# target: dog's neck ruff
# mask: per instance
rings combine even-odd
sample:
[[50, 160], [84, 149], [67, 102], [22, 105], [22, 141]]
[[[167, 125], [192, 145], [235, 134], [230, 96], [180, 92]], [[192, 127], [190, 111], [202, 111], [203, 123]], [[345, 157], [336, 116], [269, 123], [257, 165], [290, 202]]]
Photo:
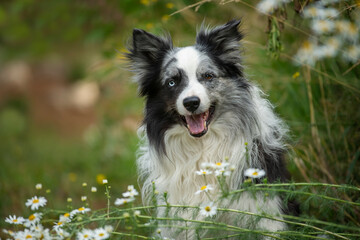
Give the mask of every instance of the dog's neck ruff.
[[[148, 169], [147, 177], [143, 188], [145, 196], [149, 196], [152, 182], [154, 182], [157, 190], [161, 193], [167, 192], [169, 202], [173, 204], [185, 203], [198, 204], [208, 199], [205, 194], [195, 194], [200, 188], [206, 184], [212, 185], [215, 189], [209, 193], [217, 193], [217, 179], [213, 174], [206, 176], [206, 183], [203, 176], [196, 175], [196, 171], [200, 171], [202, 163], [211, 163], [224, 162], [227, 157], [229, 164], [242, 173], [246, 166], [245, 155], [245, 140], [239, 137], [235, 138], [233, 134], [226, 132], [222, 126], [214, 124], [206, 135], [200, 138], [195, 138], [190, 135], [184, 126], [176, 125], [165, 133], [165, 138], [166, 154], [161, 155], [154, 149], [148, 145], [149, 155], [152, 160]], [[234, 175], [237, 179], [233, 179], [228, 182], [234, 185], [242, 180], [242, 175]], [[236, 188], [237, 186], [231, 186], [231, 188]]]
[[[164, 139], [165, 153], [161, 151], [157, 151], [156, 146], [150, 145], [144, 127], [139, 130], [143, 142], [138, 151], [137, 161], [140, 178], [143, 182], [142, 194], [143, 198], [146, 202], [151, 199], [152, 193], [152, 185], [154, 182], [157, 190], [160, 194], [167, 192], [169, 202], [173, 204], [199, 204], [208, 200], [206, 194], [194, 194], [205, 184], [204, 177], [195, 174], [201, 169], [201, 163], [209, 163], [224, 162], [226, 157], [229, 164], [235, 169], [235, 173], [226, 178], [230, 189], [238, 189], [244, 180], [243, 173], [247, 167], [263, 168], [263, 156], [259, 155], [257, 145], [253, 144], [255, 140], [259, 141], [267, 154], [273, 154], [271, 149], [284, 149], [282, 138], [283, 133], [279, 132], [279, 135], [274, 134], [274, 130], [275, 126], [280, 125], [281, 121], [275, 115], [269, 102], [261, 97], [261, 91], [255, 86], [251, 86], [251, 101], [255, 110], [253, 118], [254, 122], [248, 121], [251, 132], [239, 123], [239, 116], [229, 111], [224, 113], [212, 123], [207, 134], [200, 138], [195, 138], [190, 135], [185, 127], [181, 125], [175, 125], [166, 131], [164, 135]], [[215, 175], [208, 175], [205, 182], [214, 186], [212, 193], [218, 194], [218, 184]], [[248, 149], [248, 160], [245, 156], [245, 142], [249, 142]], [[273, 164], [278, 160], [274, 157]]]

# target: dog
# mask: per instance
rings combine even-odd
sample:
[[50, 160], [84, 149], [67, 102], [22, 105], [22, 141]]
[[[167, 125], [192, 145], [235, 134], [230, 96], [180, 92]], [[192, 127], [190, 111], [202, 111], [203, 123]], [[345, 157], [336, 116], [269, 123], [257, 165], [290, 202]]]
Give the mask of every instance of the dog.
[[[225, 180], [231, 190], [239, 189], [245, 180], [244, 171], [249, 168], [257, 168], [265, 170], [268, 182], [288, 181], [289, 175], [284, 162], [284, 155], [287, 150], [287, 143], [288, 128], [274, 112], [273, 107], [258, 86], [248, 80], [244, 72], [241, 45], [243, 34], [240, 30], [240, 20], [234, 19], [223, 25], [212, 28], [202, 26], [197, 34], [195, 45], [186, 47], [174, 47], [170, 35], [157, 36], [140, 29], [134, 29], [132, 39], [126, 56], [129, 61], [140, 96], [145, 97], [145, 105], [143, 125], [139, 128], [139, 135], [142, 139], [137, 156], [137, 165], [142, 188], [142, 195], [145, 202], [150, 202], [153, 195], [153, 184], [156, 188], [158, 203], [165, 203], [163, 192], [167, 194], [166, 202], [170, 204], [181, 204], [195, 206], [209, 201], [208, 196], [220, 192], [215, 175], [207, 175], [207, 184], [211, 184], [214, 189], [208, 194], [195, 194], [204, 183], [204, 177], [194, 173], [207, 164], [226, 162], [232, 166], [232, 175]], [[224, 205], [229, 208], [256, 213], [264, 212], [274, 215], [282, 214], [289, 209], [282, 203], [281, 198], [276, 196], [267, 200], [261, 197], [254, 200], [249, 194], [243, 194], [237, 199]], [[283, 222], [262, 218], [255, 227], [271, 231], [277, 231], [287, 229]], [[162, 232], [164, 236], [179, 239], [186, 239], [178, 230], [166, 228]], [[244, 226], [244, 223], [234, 223], [232, 216], [218, 213], [217, 218], [224, 222]], [[192, 218], [191, 213], [182, 213], [177, 212], [178, 216]], [[186, 235], [188, 239], [196, 238], [194, 234]], [[164, 216], [164, 211], [158, 210], [158, 216]], [[245, 161], [245, 153], [249, 157]]]

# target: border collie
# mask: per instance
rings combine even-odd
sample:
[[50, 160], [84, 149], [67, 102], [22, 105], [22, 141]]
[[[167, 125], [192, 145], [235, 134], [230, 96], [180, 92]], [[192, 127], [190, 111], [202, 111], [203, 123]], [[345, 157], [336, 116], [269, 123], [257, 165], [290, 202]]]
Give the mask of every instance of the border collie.
[[[285, 143], [287, 128], [274, 112], [272, 106], [258, 87], [247, 79], [244, 73], [240, 41], [244, 36], [239, 30], [240, 20], [232, 20], [225, 24], [214, 28], [202, 27], [197, 34], [195, 45], [186, 47], [174, 47], [170, 36], [160, 37], [139, 29], [133, 29], [133, 37], [127, 56], [141, 95], [146, 100], [143, 125], [138, 131], [142, 140], [138, 153], [137, 160], [139, 176], [143, 184], [142, 195], [145, 201], [150, 201], [152, 194], [152, 184], [155, 183], [159, 203], [164, 202], [162, 193], [167, 192], [169, 204], [183, 204], [195, 206], [209, 201], [207, 194], [194, 194], [205, 184], [204, 177], [194, 173], [205, 164], [214, 164], [226, 160], [233, 168], [232, 174], [226, 181], [231, 190], [239, 189], [245, 180], [244, 171], [248, 168], [259, 168], [265, 170], [268, 182], [285, 181], [289, 178], [282, 156], [286, 150]], [[275, 215], [284, 213], [287, 207], [283, 206], [280, 196], [265, 200], [263, 196], [255, 199], [248, 194], [243, 194], [224, 207], [257, 213], [264, 212]], [[272, 231], [285, 230], [285, 223], [262, 218], [255, 227]], [[218, 212], [217, 218], [224, 222], [244, 226], [243, 220], [237, 222], [229, 216]], [[219, 191], [216, 176], [210, 175], [205, 178], [214, 188], [209, 194], [215, 194]], [[164, 236], [179, 239], [186, 239], [174, 229], [164, 229]], [[182, 217], [192, 217], [191, 213], [177, 213]], [[245, 147], [249, 158], [245, 159]], [[159, 216], [164, 213], [159, 211]]]

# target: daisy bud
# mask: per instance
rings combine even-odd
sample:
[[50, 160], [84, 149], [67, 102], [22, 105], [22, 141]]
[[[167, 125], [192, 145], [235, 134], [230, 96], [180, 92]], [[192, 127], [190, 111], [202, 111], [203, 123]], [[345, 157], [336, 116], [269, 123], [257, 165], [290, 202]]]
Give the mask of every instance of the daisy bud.
[[86, 201], [87, 200], [87, 196], [82, 196], [81, 199], [81, 201]]
[[38, 190], [41, 190], [42, 189], [42, 185], [43, 184], [40, 183], [36, 184], [35, 188]]
[[85, 182], [81, 184], [83, 185], [81, 186], [86, 187], [87, 185], [87, 183]]
[[95, 187], [91, 187], [91, 192], [97, 192], [97, 188]]
[[72, 202], [72, 198], [68, 197], [67, 200], [68, 203]]
[[103, 179], [102, 182], [103, 184], [107, 184], [108, 182], [108, 180], [107, 179]]

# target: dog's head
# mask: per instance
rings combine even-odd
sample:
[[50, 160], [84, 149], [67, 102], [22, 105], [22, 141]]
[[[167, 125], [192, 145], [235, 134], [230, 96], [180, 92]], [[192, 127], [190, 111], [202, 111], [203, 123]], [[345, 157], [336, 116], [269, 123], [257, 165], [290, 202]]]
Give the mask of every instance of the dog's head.
[[214, 121], [231, 108], [231, 101], [226, 102], [226, 98], [230, 99], [236, 97], [231, 95], [234, 89], [246, 88], [247, 84], [243, 76], [243, 70], [241, 64], [241, 58], [239, 42], [243, 36], [239, 29], [240, 20], [233, 20], [223, 25], [211, 29], [201, 28], [196, 37], [196, 45], [180, 48], [174, 48], [170, 37], [158, 37], [143, 30], [135, 29], [133, 33], [133, 40], [127, 56], [130, 61], [132, 69], [135, 73], [135, 79], [139, 86], [139, 94], [146, 97], [145, 122], [150, 139], [161, 137], [166, 130], [175, 124], [180, 124], [187, 128], [192, 137], [201, 137], [206, 134]]

